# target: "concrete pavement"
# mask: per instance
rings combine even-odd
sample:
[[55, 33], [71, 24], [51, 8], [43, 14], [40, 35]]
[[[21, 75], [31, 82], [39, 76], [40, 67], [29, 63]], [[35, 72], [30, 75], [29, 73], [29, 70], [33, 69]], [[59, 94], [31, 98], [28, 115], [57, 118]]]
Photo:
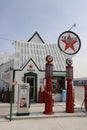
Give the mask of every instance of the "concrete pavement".
[[[11, 123], [9, 120], [10, 106], [9, 104], [0, 104], [0, 129], [3, 130], [35, 130], [83, 130], [87, 130], [87, 114], [81, 111], [81, 105], [84, 98], [84, 92], [82, 87], [76, 87], [75, 90], [75, 112], [73, 113], [66, 113], [65, 110], [65, 104], [66, 103], [62, 102], [55, 103], [53, 108], [54, 114], [52, 115], [45, 115], [43, 114], [44, 108], [44, 104], [32, 104], [29, 110], [30, 114], [27, 118], [21, 117], [22, 118], [18, 119], [20, 117], [16, 117], [15, 115], [17, 111], [17, 107], [16, 104], [13, 104], [13, 108], [12, 110], [13, 114]], [[6, 119], [3, 117], [7, 117], [8, 114], [8, 119]], [[37, 117], [34, 117], [35, 116]]]
[[[9, 118], [9, 104], [0, 104], [0, 108], [2, 108], [4, 113], [2, 113], [3, 117], [0, 116], [0, 129], [5, 130], [26, 130], [24, 129], [29, 130], [58, 130], [56, 129], [61, 130], [87, 130], [87, 114], [81, 111], [81, 105], [76, 104], [75, 107], [75, 112], [73, 113], [66, 113], [65, 110], [65, 103], [63, 102], [57, 102], [59, 103], [55, 103], [53, 108], [54, 114], [52, 115], [47, 115], [43, 114], [44, 108], [44, 104], [31, 104], [31, 106], [29, 110], [30, 114], [29, 116], [16, 116], [16, 114], [17, 108], [15, 103], [13, 106], [13, 111], [12, 120], [10, 123]], [[4, 116], [7, 118], [9, 119], [5, 119]], [[4, 112], [5, 107], [6, 109]], [[1, 114], [1, 110], [0, 112]]]
[[[73, 113], [66, 113], [66, 103], [64, 102], [55, 102], [54, 105], [53, 110], [54, 114], [50, 115], [43, 114], [44, 110], [45, 110], [44, 103], [42, 104], [34, 103], [36, 104], [31, 104], [30, 109], [29, 107], [29, 112], [30, 114], [26, 116], [16, 116], [17, 110], [15, 109], [12, 113], [12, 120], [23, 119], [31, 119], [46, 118], [50, 118], [65, 117], [87, 117], [87, 113], [85, 113], [85, 109], [83, 107], [83, 112], [81, 109], [81, 105], [77, 104], [75, 104], [74, 108], [75, 112]], [[10, 118], [10, 115], [9, 114], [5, 116], [7, 120], [8, 119]]]

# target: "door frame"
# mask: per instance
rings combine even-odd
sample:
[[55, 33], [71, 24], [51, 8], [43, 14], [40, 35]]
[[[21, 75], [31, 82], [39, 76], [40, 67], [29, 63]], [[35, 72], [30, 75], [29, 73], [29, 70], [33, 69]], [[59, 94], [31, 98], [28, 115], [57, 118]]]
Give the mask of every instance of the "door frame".
[[34, 102], [37, 102], [37, 74], [32, 72], [27, 72], [29, 73], [25, 73], [24, 76], [24, 83], [26, 83], [26, 77], [31, 76], [31, 77], [35, 77], [35, 98]]

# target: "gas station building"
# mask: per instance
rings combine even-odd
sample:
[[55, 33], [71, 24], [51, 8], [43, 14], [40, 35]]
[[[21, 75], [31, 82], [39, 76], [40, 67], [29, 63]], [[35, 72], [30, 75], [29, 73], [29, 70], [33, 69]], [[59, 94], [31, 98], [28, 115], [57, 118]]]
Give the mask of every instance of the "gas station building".
[[53, 91], [52, 89], [54, 101], [61, 101], [61, 93], [62, 89], [65, 89], [66, 67], [66, 59], [62, 52], [59, 49], [57, 43], [45, 43], [38, 33], [36, 31], [33, 36], [27, 41], [24, 41], [16, 40], [13, 44], [15, 48], [15, 52], [13, 60], [12, 60], [0, 65], [0, 88], [3, 89], [5, 90], [3, 91], [11, 91], [12, 87], [12, 82], [15, 81], [18, 83], [14, 85], [13, 89], [14, 97], [13, 96], [14, 102], [17, 102], [18, 94], [18, 84], [22, 83], [20, 82], [29, 83], [30, 87], [30, 96], [29, 96], [32, 102], [38, 102], [38, 94], [41, 86], [41, 90], [44, 91], [45, 83], [45, 71], [46, 57], [47, 55], [51, 55], [53, 58], [53, 78], [52, 83]]

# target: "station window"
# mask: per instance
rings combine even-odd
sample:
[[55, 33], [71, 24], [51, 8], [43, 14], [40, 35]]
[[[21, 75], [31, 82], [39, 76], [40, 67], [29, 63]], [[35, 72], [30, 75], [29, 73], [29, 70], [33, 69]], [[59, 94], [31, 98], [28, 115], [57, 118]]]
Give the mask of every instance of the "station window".
[[52, 84], [52, 93], [61, 93], [63, 88], [64, 90], [65, 88], [65, 78], [63, 77], [53, 77]]

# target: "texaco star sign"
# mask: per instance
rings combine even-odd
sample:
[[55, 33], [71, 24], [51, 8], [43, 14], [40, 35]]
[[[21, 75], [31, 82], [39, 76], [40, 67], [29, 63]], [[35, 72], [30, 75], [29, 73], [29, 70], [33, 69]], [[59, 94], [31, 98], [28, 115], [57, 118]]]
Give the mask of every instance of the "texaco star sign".
[[62, 52], [63, 52], [67, 55], [74, 55], [75, 54], [80, 50], [81, 44], [80, 37], [79, 39], [78, 35], [73, 32], [69, 31], [65, 31], [67, 32], [64, 32], [59, 36], [58, 41], [58, 46]]

